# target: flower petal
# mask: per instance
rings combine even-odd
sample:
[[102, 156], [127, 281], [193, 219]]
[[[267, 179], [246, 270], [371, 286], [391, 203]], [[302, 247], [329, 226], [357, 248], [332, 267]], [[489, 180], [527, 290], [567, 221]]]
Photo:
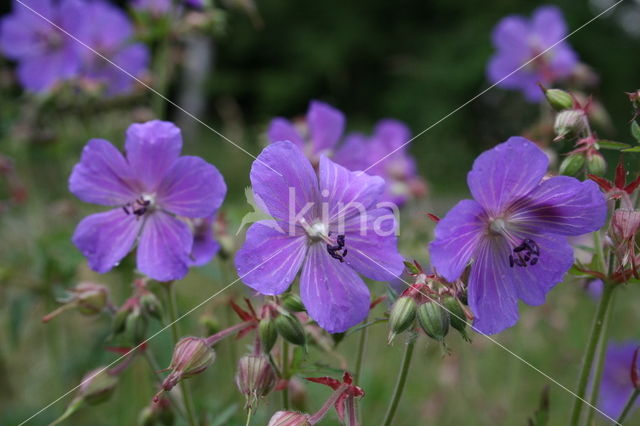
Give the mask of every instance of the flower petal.
[[472, 169], [467, 176], [468, 185], [475, 200], [491, 215], [502, 213], [505, 207], [517, 199], [525, 196], [537, 186], [547, 171], [548, 158], [535, 144], [522, 137], [511, 137], [506, 142], [502, 143], [480, 155], [475, 161]]
[[548, 48], [565, 37], [567, 33], [567, 27], [561, 10], [555, 6], [543, 6], [536, 9], [531, 19], [531, 30], [540, 39], [543, 44], [542, 48]]
[[371, 279], [379, 281], [392, 281], [398, 279], [404, 269], [402, 257], [398, 251], [396, 234], [397, 224], [395, 216], [390, 209], [381, 208], [367, 211], [366, 215], [353, 217], [346, 222], [344, 231], [345, 239], [345, 248], [349, 251], [344, 262], [360, 273]]
[[298, 213], [309, 222], [317, 217], [318, 185], [317, 177], [309, 161], [298, 147], [289, 141], [280, 141], [267, 146], [253, 163], [251, 170], [250, 177], [255, 195], [261, 200], [260, 204], [267, 208], [267, 213], [278, 219], [288, 222], [296, 222]]
[[217, 168], [198, 157], [184, 156], [176, 160], [164, 177], [157, 190], [157, 202], [163, 208], [175, 214], [192, 218], [205, 217], [213, 215], [223, 202], [227, 189], [223, 178]]
[[345, 127], [345, 118], [343, 113], [328, 104], [316, 101], [311, 101], [307, 116], [307, 123], [315, 153], [320, 153], [324, 151], [332, 149], [338, 142], [341, 137]]
[[129, 166], [120, 152], [109, 141], [98, 139], [91, 139], [83, 149], [81, 160], [74, 168], [69, 179], [69, 190], [80, 199], [85, 202], [111, 206], [123, 205], [134, 200], [139, 196], [134, 189], [132, 183], [132, 174]]
[[[372, 176], [360, 171], [350, 171], [328, 159], [324, 154], [320, 159], [319, 176], [323, 207], [323, 211], [328, 208], [328, 223], [335, 223], [358, 214], [362, 214], [371, 208], [380, 200], [385, 188], [385, 182], [380, 176]], [[327, 207], [323, 206], [326, 202]]]
[[[373, 137], [379, 140], [379, 143], [384, 147], [386, 151], [385, 155], [390, 153], [396, 149], [399, 154], [402, 149], [408, 147], [407, 143], [411, 140], [411, 133], [408, 127], [403, 123], [397, 120], [391, 119], [383, 119], [376, 124]], [[380, 158], [375, 158], [374, 161], [380, 160]]]
[[331, 257], [327, 252], [323, 244], [314, 244], [309, 249], [306, 261], [303, 267], [300, 282], [300, 295], [310, 317], [318, 323], [318, 325], [330, 333], [344, 332], [365, 319], [369, 311], [370, 297], [369, 290], [357, 273], [347, 265]]
[[370, 151], [368, 145], [368, 140], [365, 135], [358, 133], [354, 133], [347, 136], [344, 142], [332, 157], [333, 161], [345, 167], [350, 170], [365, 170], [370, 164], [368, 158]]
[[140, 124], [132, 124], [128, 129], [126, 135], [125, 149], [127, 154], [127, 159], [133, 171], [139, 180], [144, 186], [144, 190], [152, 192], [162, 180], [168, 170], [178, 158], [182, 148], [182, 138], [180, 129], [172, 123], [156, 120]]
[[516, 287], [512, 284], [509, 274], [513, 269], [509, 267], [508, 260], [509, 249], [505, 240], [496, 239], [492, 240], [484, 240], [480, 246], [472, 267], [468, 287], [468, 297], [469, 305], [475, 317], [473, 329], [484, 334], [495, 334], [515, 324], [519, 318], [517, 292]]
[[87, 259], [90, 267], [100, 273], [106, 273], [118, 264], [131, 250], [141, 228], [143, 221], [139, 220], [133, 215], [127, 215], [121, 208], [88, 216], [79, 223], [72, 238], [73, 242]]
[[304, 147], [304, 141], [292, 123], [288, 120], [283, 118], [277, 117], [271, 121], [267, 134], [268, 138], [271, 143], [282, 141], [288, 141], [292, 142], [302, 150]]
[[307, 251], [307, 237], [303, 235], [289, 235], [282, 230], [276, 221], [261, 221], [255, 223], [248, 229], [245, 242], [241, 249], [236, 254], [235, 263], [239, 277], [246, 285], [263, 294], [272, 295], [279, 294], [285, 291], [293, 281], [301, 266]]
[[606, 218], [607, 208], [605, 198], [594, 181], [581, 182], [574, 178], [563, 176], [556, 176], [545, 181], [523, 199], [515, 203], [510, 209], [513, 213], [509, 220], [541, 233], [554, 233], [564, 235], [579, 235], [595, 231], [603, 226]]
[[194, 237], [190, 258], [190, 266], [202, 266], [208, 263], [220, 249], [220, 245], [214, 237], [214, 232], [213, 225], [215, 218], [212, 216], [204, 218], [197, 218], [192, 220], [192, 224]]
[[430, 245], [431, 262], [437, 272], [449, 281], [454, 281], [461, 275], [474, 254], [485, 232], [486, 222], [486, 215], [482, 207], [475, 200], [462, 200], [448, 212], [446, 216], [440, 220], [435, 229], [435, 239]]
[[139, 241], [137, 255], [137, 266], [140, 271], [151, 278], [160, 281], [169, 281], [181, 279], [188, 273], [188, 266], [190, 262], [189, 255], [191, 251], [193, 242], [193, 235], [187, 224], [163, 212], [157, 211], [147, 216]]

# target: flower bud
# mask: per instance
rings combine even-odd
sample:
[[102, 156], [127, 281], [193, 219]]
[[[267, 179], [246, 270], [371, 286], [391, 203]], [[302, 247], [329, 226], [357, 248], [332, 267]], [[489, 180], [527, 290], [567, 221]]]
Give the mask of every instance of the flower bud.
[[198, 374], [205, 370], [215, 360], [215, 351], [206, 343], [206, 339], [197, 337], [184, 337], [175, 346], [170, 366], [171, 372], [164, 381], [162, 386], [165, 391], [171, 390], [176, 384], [182, 380]]
[[563, 90], [559, 89], [545, 89], [544, 92], [546, 98], [549, 103], [556, 111], [560, 111], [565, 110], [572, 108], [574, 103], [571, 94]]
[[417, 305], [413, 297], [401, 297], [396, 300], [391, 310], [389, 319], [390, 331], [388, 337], [388, 343], [390, 344], [396, 335], [410, 328], [414, 324], [416, 315]]
[[567, 176], [576, 176], [583, 170], [585, 162], [585, 156], [580, 153], [567, 156], [562, 162], [559, 168], [559, 174]]
[[262, 347], [264, 353], [269, 353], [275, 344], [277, 339], [278, 335], [274, 321], [272, 318], [267, 317], [260, 320], [258, 331]]
[[108, 303], [108, 289], [103, 285], [91, 283], [82, 283], [68, 291], [68, 296], [59, 300], [63, 305], [42, 318], [43, 322], [47, 322], [63, 312], [70, 309], [77, 309], [79, 313], [89, 316], [96, 315], [103, 311], [106, 307]]
[[309, 422], [310, 416], [307, 414], [297, 412], [285, 411], [277, 411], [272, 417], [269, 421], [268, 426], [310, 426], [313, 425]]
[[449, 317], [450, 325], [459, 332], [466, 341], [470, 341], [466, 331], [467, 322], [464, 310], [460, 305], [460, 303], [453, 297], [449, 296], [444, 298], [443, 302], [443, 306], [447, 309], [450, 314]]
[[584, 112], [582, 110], [574, 109], [564, 110], [557, 114], [554, 126], [554, 130], [557, 136], [554, 140], [560, 140], [570, 135], [573, 135], [579, 133], [584, 130], [586, 117]]
[[118, 375], [110, 374], [106, 367], [102, 367], [91, 371], [84, 376], [79, 387], [78, 396], [90, 405], [96, 405], [109, 399], [113, 393], [118, 382]]
[[125, 329], [127, 333], [134, 343], [139, 343], [144, 341], [146, 333], [147, 327], [147, 319], [143, 316], [141, 311], [139, 307], [135, 307], [129, 314], [126, 318], [125, 325]]
[[249, 410], [254, 410], [259, 399], [267, 395], [275, 387], [276, 381], [276, 375], [266, 355], [248, 355], [241, 357], [238, 363], [238, 369], [235, 378], [236, 384], [241, 393], [245, 394], [246, 400], [246, 405]]
[[450, 320], [449, 319], [449, 314], [436, 303], [434, 302], [428, 302], [419, 306], [417, 310], [417, 315], [418, 321], [421, 327], [428, 336], [441, 342], [447, 334], [449, 329]]
[[305, 311], [304, 305], [301, 299], [297, 294], [291, 293], [287, 293], [281, 298], [282, 306], [292, 312], [301, 312]]
[[587, 155], [587, 170], [592, 174], [599, 176], [604, 174], [606, 170], [606, 162], [603, 156], [598, 152], [596, 151]]
[[163, 319], [162, 318], [162, 308], [160, 303], [158, 299], [155, 294], [150, 291], [145, 291], [140, 297], [140, 304], [145, 313], [159, 320]]
[[306, 344], [306, 336], [302, 325], [296, 316], [290, 314], [285, 312], [280, 312], [280, 314], [275, 317], [274, 322], [277, 332], [286, 340], [293, 344], [303, 346]]

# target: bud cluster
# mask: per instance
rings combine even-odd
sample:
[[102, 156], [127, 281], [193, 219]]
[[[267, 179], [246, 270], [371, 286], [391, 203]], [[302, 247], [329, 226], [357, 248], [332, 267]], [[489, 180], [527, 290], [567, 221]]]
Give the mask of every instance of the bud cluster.
[[279, 299], [280, 305], [273, 302], [269, 302], [262, 307], [260, 320], [258, 328], [258, 332], [264, 353], [269, 353], [274, 346], [279, 335], [292, 344], [302, 346], [306, 346], [306, 334], [302, 323], [297, 313], [303, 312], [305, 308], [299, 296], [292, 293], [287, 293]]

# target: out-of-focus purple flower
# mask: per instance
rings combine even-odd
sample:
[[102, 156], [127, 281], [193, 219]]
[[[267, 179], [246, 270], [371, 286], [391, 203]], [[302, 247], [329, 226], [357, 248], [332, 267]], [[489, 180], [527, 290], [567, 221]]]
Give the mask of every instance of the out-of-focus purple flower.
[[[535, 10], [530, 20], [520, 15], [513, 15], [503, 18], [494, 28], [492, 36], [493, 44], [497, 50], [488, 65], [487, 74], [492, 83], [499, 83], [502, 88], [521, 90], [528, 101], [537, 102], [543, 99], [543, 94], [537, 84], [550, 85], [569, 76], [578, 64], [578, 59], [576, 54], [567, 42], [558, 43], [567, 35], [567, 27], [561, 11], [556, 6], [544, 6]], [[558, 44], [523, 68], [515, 72], [520, 67], [556, 43]], [[506, 77], [505, 81], [499, 81]]]
[[198, 9], [201, 9], [205, 7], [205, 0], [184, 0], [185, 4], [190, 7]]
[[[108, 3], [101, 1], [94, 1], [87, 4], [87, 14], [83, 19], [83, 23], [79, 39], [83, 42], [118, 66], [137, 78], [142, 77], [147, 70], [149, 59], [149, 50], [143, 43], [132, 43], [131, 40], [134, 34], [132, 23], [123, 11]], [[104, 86], [107, 95], [113, 96], [126, 93], [132, 90], [135, 84], [134, 79], [90, 50], [83, 47], [82, 55], [83, 63], [81, 72], [83, 77], [92, 83]]]
[[350, 171], [328, 159], [325, 155], [320, 156], [318, 176], [297, 145], [288, 141], [274, 142], [264, 150], [253, 164], [250, 177], [256, 197], [274, 219], [257, 222], [249, 228], [244, 245], [238, 252], [235, 260], [238, 274], [247, 285], [263, 294], [273, 295], [285, 292], [301, 269], [300, 288], [301, 298], [310, 316], [323, 328], [332, 333], [342, 332], [364, 319], [369, 311], [370, 297], [369, 290], [358, 274], [380, 281], [391, 281], [403, 271], [402, 258], [397, 250], [396, 221], [390, 209], [376, 206], [384, 190], [384, 181], [379, 177]]
[[181, 131], [170, 122], [152, 121], [142, 124], [133, 124], [128, 129], [125, 142], [126, 158], [107, 140], [91, 139], [84, 149], [81, 160], [74, 168], [69, 180], [70, 191], [84, 202], [116, 207], [106, 212], [90, 215], [81, 221], [73, 236], [73, 242], [87, 258], [91, 268], [100, 273], [108, 272], [128, 254], [137, 240], [137, 266], [140, 271], [153, 279], [164, 281], [180, 279], [187, 274], [195, 237], [187, 224], [176, 217], [199, 218], [212, 216], [221, 204], [226, 193], [226, 186], [222, 176], [214, 166], [197, 157], [180, 155], [182, 144]]
[[573, 178], [561, 176], [543, 180], [548, 164], [548, 158], [536, 145], [522, 137], [512, 137], [507, 141], [484, 153], [477, 158], [467, 179], [474, 200], [461, 200], [435, 227], [435, 239], [430, 246], [432, 264], [439, 274], [451, 282], [459, 278], [469, 263], [473, 260], [468, 285], [469, 305], [475, 317], [474, 328], [485, 334], [494, 334], [514, 325], [518, 319], [518, 298], [531, 306], [544, 303], [546, 294], [556, 284], [561, 281], [573, 262], [573, 251], [566, 236], [583, 234], [597, 230], [604, 224], [606, 213], [606, 202], [598, 187], [590, 181], [581, 182]]
[[190, 266], [202, 266], [208, 263], [216, 254], [220, 249], [220, 245], [214, 237], [214, 231], [213, 227], [214, 221], [214, 217], [209, 217], [205, 218], [200, 218], [190, 219], [189, 222], [193, 230], [194, 239], [190, 257]]
[[156, 16], [160, 16], [168, 14], [171, 9], [172, 4], [172, 0], [133, 0], [131, 4], [134, 9], [141, 11], [148, 12]]
[[587, 293], [592, 299], [597, 300], [602, 296], [604, 285], [603, 281], [599, 279], [595, 279], [597, 280], [592, 280], [587, 283], [586, 288], [585, 288]]
[[[601, 381], [599, 398], [597, 406], [608, 416], [615, 419], [619, 417], [634, 388], [632, 382], [630, 374], [635, 350], [640, 346], [640, 342], [636, 341], [629, 341], [621, 343], [610, 342], [608, 346]], [[640, 404], [639, 399], [634, 407], [637, 408]], [[637, 362], [637, 368], [640, 368], [640, 362]]]
[[380, 121], [375, 127], [373, 135], [369, 137], [359, 134], [349, 135], [342, 146], [338, 149], [333, 160], [351, 170], [365, 170], [370, 174], [380, 176], [385, 179], [386, 185], [384, 199], [399, 205], [404, 203], [411, 196], [422, 194], [426, 189], [424, 181], [417, 175], [415, 160], [408, 152], [406, 143], [411, 139], [411, 133], [406, 125], [396, 120], [386, 119]]
[[278, 117], [271, 121], [267, 134], [270, 143], [282, 141], [289, 141], [295, 144], [311, 161], [315, 167], [318, 163], [321, 154], [331, 155], [343, 134], [345, 126], [345, 118], [343, 113], [329, 105], [318, 101], [311, 101], [305, 119], [298, 123], [294, 123], [284, 118]]
[[[77, 75], [80, 67], [80, 46], [66, 35], [63, 31], [77, 35], [85, 17], [86, 5], [78, 0], [22, 0], [28, 7], [14, 0], [12, 13], [0, 20], [0, 49], [6, 57], [18, 62], [17, 73], [19, 81], [26, 90], [39, 93], [49, 91], [56, 85]], [[47, 19], [62, 29], [61, 30], [50, 24]]]

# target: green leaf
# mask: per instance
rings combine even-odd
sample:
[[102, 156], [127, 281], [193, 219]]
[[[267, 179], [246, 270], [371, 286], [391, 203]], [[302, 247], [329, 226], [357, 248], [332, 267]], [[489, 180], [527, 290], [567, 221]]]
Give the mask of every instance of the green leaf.
[[412, 262], [406, 261], [402, 262], [404, 263], [405, 267], [410, 274], [419, 274], [420, 272], [416, 265]]
[[631, 132], [632, 136], [636, 139], [636, 141], [640, 142], [640, 125], [635, 121], [637, 120], [633, 120], [630, 127]]
[[631, 148], [632, 147], [628, 144], [616, 141], [608, 140], [598, 140], [597, 144], [600, 148], [605, 149], [618, 150], [622, 150], [627, 148]]
[[622, 152], [629, 152], [631, 153], [640, 152], [640, 146], [636, 146], [636, 147], [629, 148], [627, 149], [623, 149]]

